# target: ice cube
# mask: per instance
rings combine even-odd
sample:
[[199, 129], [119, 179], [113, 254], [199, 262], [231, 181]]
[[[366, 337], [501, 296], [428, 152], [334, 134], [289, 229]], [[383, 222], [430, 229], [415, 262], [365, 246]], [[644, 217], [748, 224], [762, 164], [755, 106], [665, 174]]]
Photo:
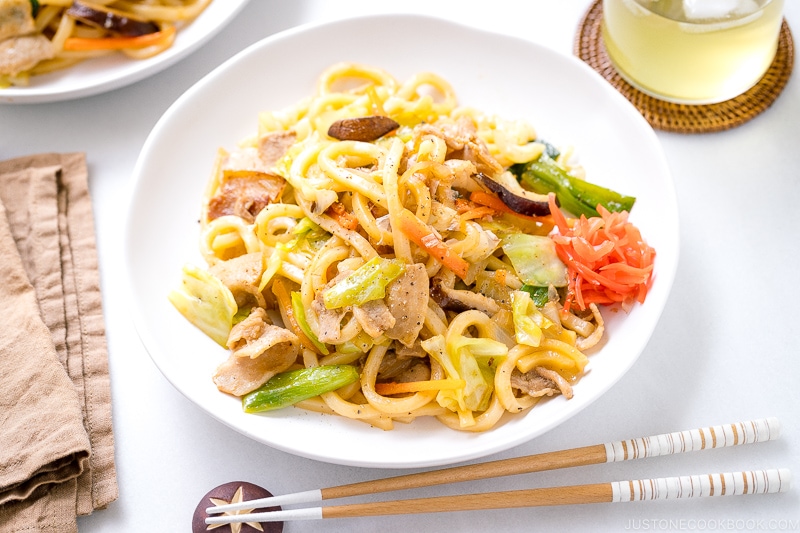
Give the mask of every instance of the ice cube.
[[754, 0], [740, 0], [734, 13], [737, 16], [743, 16], [748, 15], [754, 13], [760, 9], [759, 1]]
[[721, 21], [732, 17], [740, 17], [754, 12], [758, 10], [758, 3], [754, 0], [683, 0], [684, 13], [686, 20], [691, 22], [700, 21]]

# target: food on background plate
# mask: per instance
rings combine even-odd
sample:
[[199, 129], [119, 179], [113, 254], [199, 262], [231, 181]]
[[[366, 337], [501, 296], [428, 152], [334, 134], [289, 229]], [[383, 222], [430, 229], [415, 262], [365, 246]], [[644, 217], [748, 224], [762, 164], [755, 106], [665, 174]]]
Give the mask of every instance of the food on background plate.
[[177, 31], [193, 20], [210, 4], [211, 0], [98, 0], [94, 1], [70, 0], [0, 0], [0, 87], [26, 86], [32, 76], [67, 68], [84, 60], [119, 52], [133, 59], [145, 59], [158, 54], [172, 46]]
[[539, 138], [533, 126], [459, 105], [453, 88], [436, 73], [420, 73], [401, 83], [379, 68], [344, 62], [322, 72], [316, 93], [287, 109], [260, 113], [257, 132], [231, 150], [220, 149], [203, 198], [199, 244], [206, 266], [185, 265], [180, 287], [169, 294], [170, 301], [187, 319], [228, 351], [212, 378], [220, 391], [241, 398], [245, 412], [264, 412], [290, 405], [360, 420], [384, 429], [430, 415], [453, 429], [485, 432], [506, 414], [527, 411], [545, 396], [571, 397], [605, 331], [601, 307], [611, 305], [629, 312], [645, 299], [652, 277], [655, 253], [627, 217], [636, 199], [586, 181], [570, 150], [560, 150]]

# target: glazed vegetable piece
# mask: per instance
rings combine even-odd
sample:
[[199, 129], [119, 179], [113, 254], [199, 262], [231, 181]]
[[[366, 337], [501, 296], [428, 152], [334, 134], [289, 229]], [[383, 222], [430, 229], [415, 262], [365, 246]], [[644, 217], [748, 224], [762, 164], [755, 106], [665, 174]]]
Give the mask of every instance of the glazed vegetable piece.
[[576, 216], [584, 215], [588, 217], [598, 217], [597, 205], [601, 205], [610, 212], [630, 211], [635, 202], [635, 197], [626, 196], [614, 191], [572, 176], [548, 157], [543, 156], [538, 159], [527, 163], [513, 166], [513, 171], [523, 183], [536, 192], [542, 194], [554, 192], [558, 202], [563, 209]]
[[350, 305], [358, 306], [372, 300], [381, 299], [385, 297], [387, 285], [400, 276], [405, 271], [405, 266], [402, 261], [395, 259], [387, 259], [379, 257], [374, 257], [323, 293], [323, 302], [328, 309], [335, 309]]
[[295, 370], [278, 374], [274, 376], [262, 386], [242, 397], [243, 410], [248, 413], [264, 412], [279, 409], [293, 405], [301, 401], [335, 390], [359, 380], [359, 372], [355, 367], [348, 365], [326, 365]]
[[128, 37], [135, 37], [158, 32], [159, 28], [156, 24], [150, 21], [133, 17], [103, 6], [74, 1], [65, 13], [81, 22], [90, 26], [108, 31], [116, 35]]

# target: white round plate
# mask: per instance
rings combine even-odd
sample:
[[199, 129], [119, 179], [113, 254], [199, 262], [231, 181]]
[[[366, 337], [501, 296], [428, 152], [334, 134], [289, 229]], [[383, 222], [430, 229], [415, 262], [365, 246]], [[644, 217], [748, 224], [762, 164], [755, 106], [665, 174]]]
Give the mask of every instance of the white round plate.
[[102, 93], [129, 85], [165, 69], [191, 53], [213, 37], [246, 5], [249, 0], [215, 0], [192, 23], [178, 31], [173, 46], [156, 56], [142, 60], [130, 59], [121, 54], [113, 54], [99, 58], [85, 61], [72, 67], [44, 75], [31, 77], [29, 85], [24, 87], [11, 87], [0, 90], [0, 103], [14, 104], [42, 103], [69, 100]]
[[[658, 321], [672, 285], [678, 261], [678, 220], [674, 187], [656, 135], [635, 109], [596, 73], [579, 60], [523, 40], [485, 32], [437, 19], [411, 15], [367, 17], [300, 27], [266, 39], [244, 50], [193, 86], [169, 108], [148, 137], [136, 166], [126, 239], [132, 303], [137, 329], [155, 364], [177, 389], [209, 414], [238, 431], [272, 447], [304, 457], [344, 465], [395, 468], [441, 465], [472, 459], [505, 450], [544, 433], [589, 405], [619, 380], [639, 357]], [[590, 180], [638, 198], [630, 217], [657, 252], [655, 279], [646, 301], [630, 312], [607, 313], [607, 343], [590, 357], [588, 372], [575, 387], [574, 399], [551, 398], [521, 416], [509, 416], [500, 426], [480, 435], [452, 430], [433, 420], [420, 420], [385, 432], [360, 422], [291, 408], [263, 415], [243, 414], [239, 400], [218, 392], [210, 377], [228, 354], [187, 322], [168, 302], [167, 293], [178, 285], [183, 264], [204, 265], [198, 250], [200, 199], [219, 147], [233, 148], [238, 141], [255, 133], [258, 111], [282, 109], [313, 93], [317, 76], [328, 66], [339, 61], [354, 61], [382, 67], [402, 81], [419, 71], [434, 71], [452, 82], [461, 103], [508, 118], [522, 118], [534, 124], [540, 137], [561, 146], [574, 146]], [[387, 35], [414, 35], [414, 39], [387, 39]]]

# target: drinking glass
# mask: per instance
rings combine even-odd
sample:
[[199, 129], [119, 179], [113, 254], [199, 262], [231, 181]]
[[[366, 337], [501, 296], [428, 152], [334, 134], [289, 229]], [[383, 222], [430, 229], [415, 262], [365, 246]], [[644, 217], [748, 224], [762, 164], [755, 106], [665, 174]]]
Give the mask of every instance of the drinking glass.
[[603, 15], [602, 34], [609, 58], [620, 76], [637, 89], [656, 98], [672, 102], [690, 104], [711, 104], [731, 99], [749, 90], [762, 78], [774, 59], [777, 50], [784, 0], [603, 0]]

